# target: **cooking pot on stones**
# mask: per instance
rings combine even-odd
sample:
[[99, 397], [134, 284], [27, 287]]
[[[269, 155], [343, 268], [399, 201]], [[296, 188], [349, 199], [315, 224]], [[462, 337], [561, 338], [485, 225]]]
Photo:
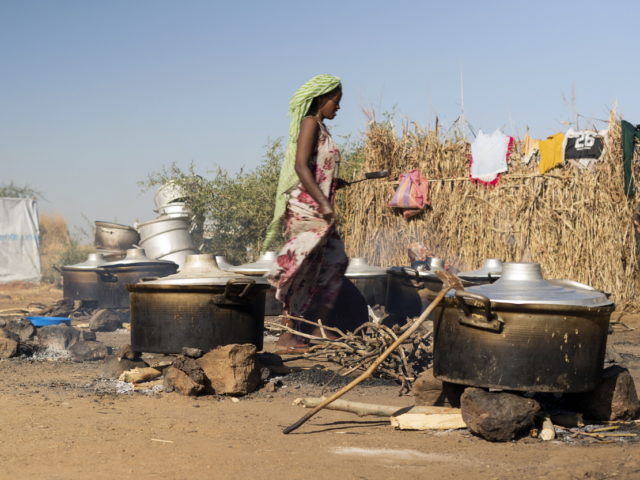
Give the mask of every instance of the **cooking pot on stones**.
[[458, 277], [464, 280], [479, 284], [492, 283], [500, 277], [502, 270], [503, 262], [499, 259], [494, 258], [490, 259], [485, 259], [483, 265], [479, 269], [461, 272], [457, 274]]
[[262, 350], [264, 319], [264, 296], [269, 284], [264, 277], [250, 277], [220, 270], [211, 254], [188, 256], [180, 272], [160, 279], [145, 281], [128, 285], [131, 309], [131, 346], [135, 352], [180, 353], [183, 347], [193, 347], [208, 351], [218, 346], [235, 343], [251, 343]]
[[150, 277], [156, 278], [166, 276], [176, 272], [178, 267], [174, 262], [162, 260], [154, 260], [146, 257], [144, 249], [129, 249], [124, 259], [106, 263], [97, 268], [98, 286], [98, 301], [100, 308], [129, 308], [129, 296], [126, 286], [137, 282], [143, 278]]
[[545, 281], [538, 263], [504, 263], [500, 280], [492, 284], [474, 286], [446, 295], [443, 314], [435, 321], [434, 340], [434, 375], [441, 380], [480, 387], [539, 392], [580, 392], [592, 390], [599, 381], [603, 365], [609, 321], [614, 305], [605, 293], [587, 286], [570, 281]]
[[385, 305], [387, 289], [387, 274], [386, 269], [369, 265], [363, 257], [355, 257], [350, 260], [345, 275], [358, 289], [365, 299], [368, 305], [372, 306], [379, 305]]
[[126, 250], [138, 243], [140, 238], [138, 232], [130, 226], [107, 222], [99, 221], [95, 221], [95, 233], [94, 244], [97, 249], [118, 250]]
[[196, 249], [189, 231], [191, 226], [189, 218], [182, 216], [178, 217], [162, 216], [153, 220], [139, 224], [136, 226], [140, 234], [140, 246], [146, 250], [148, 256], [152, 258], [172, 261], [181, 266], [188, 255], [197, 253]]
[[77, 264], [64, 266], [58, 269], [62, 275], [63, 285], [63, 298], [71, 300], [98, 301], [98, 278], [96, 274], [98, 268], [107, 262], [101, 253], [90, 253], [85, 261]]
[[[275, 268], [276, 256], [276, 252], [272, 251], [267, 251], [262, 254], [256, 262], [249, 263], [236, 266], [227, 265], [226, 270], [250, 276], [266, 276], [271, 270]], [[276, 299], [276, 288], [270, 285], [265, 297], [265, 315], [270, 316], [276, 316], [282, 314], [283, 310], [282, 303]]]

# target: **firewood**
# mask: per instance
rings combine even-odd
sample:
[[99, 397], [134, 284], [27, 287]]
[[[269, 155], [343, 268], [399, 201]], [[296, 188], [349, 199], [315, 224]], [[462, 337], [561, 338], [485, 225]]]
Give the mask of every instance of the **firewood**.
[[467, 428], [460, 413], [431, 414], [415, 413], [404, 413], [400, 415], [390, 417], [391, 425], [400, 430], [445, 430]]
[[[370, 415], [374, 416], [389, 417], [406, 413], [433, 414], [448, 414], [461, 413], [459, 408], [427, 406], [416, 406], [400, 407], [365, 403], [342, 400], [336, 400], [325, 406], [326, 409], [349, 412], [361, 416]], [[301, 405], [307, 408], [314, 408], [326, 400], [325, 397], [306, 397], [304, 398], [298, 398], [292, 403], [295, 405]]]
[[287, 434], [298, 428], [327, 405], [342, 396], [372, 375], [388, 356], [392, 354], [399, 345], [416, 331], [440, 303], [448, 291], [453, 288], [461, 290], [463, 289], [462, 285], [459, 279], [449, 272], [441, 271], [435, 272], [443, 282], [443, 287], [435, 298], [425, 310], [418, 319], [416, 319], [406, 331], [401, 335], [383, 352], [375, 360], [364, 373], [326, 399], [311, 411], [289, 426], [283, 429], [283, 433]]
[[152, 380], [162, 375], [162, 372], [154, 368], [150, 367], [144, 368], [135, 368], [131, 370], [128, 370], [122, 373], [119, 378], [120, 381], [131, 383], [140, 383]]
[[542, 423], [542, 427], [539, 434], [539, 438], [544, 441], [548, 441], [552, 440], [556, 438], [556, 434], [554, 426], [551, 420], [548, 416], [545, 416]]

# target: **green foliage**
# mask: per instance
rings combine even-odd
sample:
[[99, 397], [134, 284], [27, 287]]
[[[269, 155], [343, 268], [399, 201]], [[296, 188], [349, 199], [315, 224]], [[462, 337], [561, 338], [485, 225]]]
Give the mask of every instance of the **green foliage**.
[[27, 185], [23, 186], [17, 186], [12, 181], [8, 184], [4, 184], [0, 185], [0, 197], [17, 198], [29, 198], [31, 197], [42, 198], [41, 193], [35, 190]]

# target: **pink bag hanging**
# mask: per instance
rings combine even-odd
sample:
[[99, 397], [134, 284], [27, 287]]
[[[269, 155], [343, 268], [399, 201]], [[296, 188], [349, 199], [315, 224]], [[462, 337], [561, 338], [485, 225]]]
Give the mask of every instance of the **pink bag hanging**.
[[428, 197], [428, 179], [422, 176], [418, 168], [406, 173], [402, 173], [399, 177], [399, 184], [389, 204], [389, 207], [407, 209], [403, 214], [407, 219], [415, 215], [421, 211], [425, 206], [429, 204]]

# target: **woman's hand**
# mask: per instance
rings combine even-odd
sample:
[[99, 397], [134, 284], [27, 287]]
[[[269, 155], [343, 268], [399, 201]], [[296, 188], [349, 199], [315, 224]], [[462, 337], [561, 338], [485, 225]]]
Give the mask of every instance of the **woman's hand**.
[[318, 210], [319, 212], [326, 221], [330, 223], [334, 221], [335, 219], [335, 213], [333, 209], [328, 201], [324, 201], [326, 202], [321, 203]]

